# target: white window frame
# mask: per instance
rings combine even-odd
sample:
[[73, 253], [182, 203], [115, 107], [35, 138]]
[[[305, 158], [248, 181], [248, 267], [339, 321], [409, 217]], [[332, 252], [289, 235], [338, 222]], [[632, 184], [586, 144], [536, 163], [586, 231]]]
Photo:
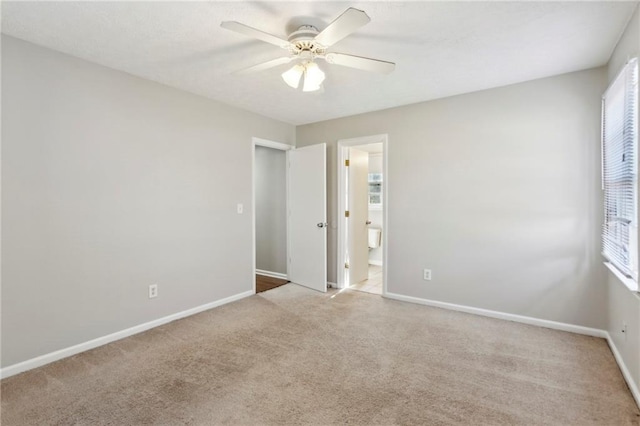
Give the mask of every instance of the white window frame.
[[631, 58], [605, 92], [602, 98], [601, 146], [602, 150], [602, 184], [604, 204], [604, 219], [602, 229], [602, 254], [607, 260], [607, 265], [631, 290], [638, 291], [638, 130], [638, 58]]
[[[369, 210], [381, 210], [383, 201], [382, 197], [383, 195], [382, 186], [383, 182], [382, 177], [382, 173], [368, 173], [368, 200], [369, 198], [368, 204]], [[371, 184], [375, 184], [379, 185], [379, 192], [373, 193], [371, 191]], [[379, 202], [371, 202], [372, 195], [378, 195], [379, 199]], [[378, 176], [379, 174], [379, 179], [374, 178], [374, 176]]]

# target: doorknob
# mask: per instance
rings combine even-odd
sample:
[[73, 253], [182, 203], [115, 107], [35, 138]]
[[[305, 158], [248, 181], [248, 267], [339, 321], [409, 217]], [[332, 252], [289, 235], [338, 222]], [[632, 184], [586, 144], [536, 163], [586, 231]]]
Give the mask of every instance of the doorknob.
[[317, 224], [318, 229], [319, 228], [323, 228], [327, 226], [327, 223], [321, 222]]
[[370, 225], [372, 222], [369, 220], [367, 220], [366, 223], [366, 225]]

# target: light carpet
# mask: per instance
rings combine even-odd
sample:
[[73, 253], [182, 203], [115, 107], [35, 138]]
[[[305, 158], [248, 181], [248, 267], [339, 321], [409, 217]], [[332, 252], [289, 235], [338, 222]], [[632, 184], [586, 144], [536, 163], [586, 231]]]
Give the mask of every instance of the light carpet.
[[319, 293], [291, 284], [174, 322], [1, 381], [1, 425], [149, 425], [272, 424], [412, 424], [639, 425], [640, 413], [604, 340], [591, 337], [390, 300], [357, 291]]

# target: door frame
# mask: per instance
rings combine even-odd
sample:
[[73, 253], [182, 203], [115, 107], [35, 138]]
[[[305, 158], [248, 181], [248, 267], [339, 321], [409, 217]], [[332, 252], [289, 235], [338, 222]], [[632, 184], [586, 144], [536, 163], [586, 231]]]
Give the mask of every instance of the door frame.
[[[256, 146], [260, 146], [280, 150], [286, 152], [296, 147], [283, 143], [255, 137], [252, 137], [251, 146], [251, 204], [252, 226], [252, 290], [254, 295], [256, 291], [256, 211], [255, 202], [256, 196], [255, 179], [256, 169], [255, 152]], [[286, 200], [285, 210], [286, 218], [286, 230], [287, 234], [286, 239], [286, 278], [289, 279], [289, 256], [290, 236], [288, 211], [289, 205], [289, 170], [285, 162]]]
[[338, 199], [337, 208], [337, 252], [336, 275], [336, 283], [339, 289], [346, 288], [344, 261], [346, 253], [346, 219], [343, 212], [346, 210], [346, 174], [345, 161], [348, 157], [348, 150], [357, 146], [378, 143], [382, 143], [383, 167], [382, 194], [383, 205], [382, 208], [382, 217], [384, 237], [382, 238], [383, 260], [382, 270], [383, 282], [382, 295], [386, 296], [387, 292], [388, 240], [389, 233], [388, 218], [388, 202], [389, 198], [388, 185], [388, 134], [380, 134], [375, 135], [346, 139], [340, 139], [337, 144], [338, 158], [337, 168], [338, 172], [338, 189], [337, 193]]

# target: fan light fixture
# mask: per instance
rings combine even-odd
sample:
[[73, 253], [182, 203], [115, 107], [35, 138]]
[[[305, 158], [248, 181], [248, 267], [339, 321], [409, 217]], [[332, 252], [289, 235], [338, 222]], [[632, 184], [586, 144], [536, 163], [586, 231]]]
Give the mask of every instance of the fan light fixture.
[[307, 92], [316, 91], [320, 89], [321, 85], [325, 78], [325, 74], [324, 73], [315, 62], [310, 61], [301, 64], [297, 64], [287, 71], [282, 74], [282, 77], [286, 84], [295, 89], [297, 89], [304, 74], [303, 92]]
[[298, 64], [286, 71], [281, 75], [286, 84], [295, 89], [297, 89], [299, 85], [300, 81], [305, 69], [302, 65]]

